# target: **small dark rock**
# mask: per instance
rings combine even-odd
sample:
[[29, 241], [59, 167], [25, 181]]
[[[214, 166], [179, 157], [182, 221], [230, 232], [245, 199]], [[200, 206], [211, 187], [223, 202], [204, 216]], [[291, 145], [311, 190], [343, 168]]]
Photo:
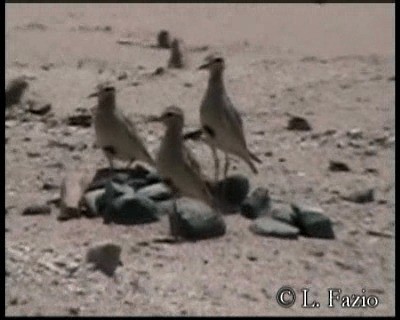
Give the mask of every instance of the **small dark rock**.
[[29, 84], [24, 76], [22, 76], [14, 79], [9, 82], [5, 91], [5, 107], [7, 108], [11, 106], [20, 102], [23, 95], [25, 91], [29, 86]]
[[248, 180], [245, 176], [237, 174], [230, 176], [225, 179], [220, 181], [215, 185], [211, 183], [211, 188], [212, 192], [218, 200], [221, 207], [224, 211], [230, 212], [234, 212], [239, 210], [241, 204], [244, 200], [248, 194], [250, 185]]
[[294, 116], [289, 119], [287, 127], [288, 130], [307, 131], [313, 130], [312, 129], [310, 125], [306, 119], [300, 117]]
[[41, 115], [41, 116], [47, 114], [51, 109], [51, 103], [33, 100], [29, 100], [27, 103], [28, 105], [28, 111], [32, 113], [32, 114]]
[[51, 212], [51, 207], [47, 205], [31, 205], [33, 206], [29, 206], [23, 210], [22, 215], [33, 215], [50, 214]]
[[157, 44], [159, 48], [169, 49], [171, 47], [170, 36], [168, 31], [166, 30], [162, 30], [158, 33], [157, 38]]
[[347, 195], [342, 195], [342, 199], [352, 202], [362, 204], [374, 201], [374, 189], [372, 188], [366, 188], [368, 189], [354, 191]]
[[298, 225], [301, 231], [301, 233], [307, 236], [312, 237], [328, 239], [334, 239], [335, 237], [334, 232], [333, 234], [332, 224], [329, 218], [324, 215], [322, 209], [314, 207], [296, 205], [296, 204], [290, 205], [297, 216]]
[[112, 243], [106, 242], [108, 243], [103, 243], [96, 245], [89, 249], [86, 255], [86, 262], [94, 264], [95, 268], [100, 270], [108, 276], [112, 276], [114, 273], [116, 268], [121, 264], [120, 257], [121, 251], [121, 247]]
[[162, 67], [158, 67], [153, 73], [153, 75], [163, 75], [165, 73], [165, 69]]
[[295, 239], [299, 236], [299, 229], [295, 227], [280, 221], [271, 218], [267, 216], [257, 218], [249, 227], [249, 230], [255, 234], [263, 236], [268, 236], [284, 238]]
[[339, 161], [330, 160], [329, 163], [329, 170], [333, 172], [347, 172], [351, 171], [349, 167], [346, 163]]
[[131, 194], [125, 194], [106, 204], [108, 205], [105, 210], [105, 222], [113, 222], [119, 224], [131, 225], [136, 224], [140, 224], [151, 223], [159, 220], [159, 215], [158, 208], [154, 201], [145, 197], [137, 195]]
[[66, 121], [68, 126], [76, 126], [86, 128], [90, 127], [92, 123], [92, 115], [87, 111], [80, 109], [78, 113], [70, 116], [69, 116]]
[[117, 79], [120, 81], [124, 80], [128, 78], [128, 73], [126, 71], [122, 71], [118, 74]]
[[210, 207], [199, 201], [189, 198], [181, 198], [176, 201], [176, 205], [173, 214], [169, 215], [169, 219], [171, 235], [187, 239], [196, 240], [218, 237], [224, 235], [226, 231], [226, 225], [221, 215], [213, 211]]
[[271, 201], [268, 190], [262, 187], [258, 187], [245, 199], [241, 205], [241, 215], [249, 219], [254, 219], [262, 215], [266, 215], [269, 211], [271, 207]]
[[158, 184], [153, 184], [145, 187], [138, 190], [137, 194], [151, 199], [156, 201], [160, 201], [170, 199], [172, 196], [172, 190], [167, 186], [163, 183], [156, 183]]
[[180, 44], [179, 40], [175, 39], [174, 39], [171, 44], [171, 52], [170, 57], [168, 63], [168, 67], [171, 68], [183, 68], [184, 66], [184, 61], [182, 52], [180, 48]]

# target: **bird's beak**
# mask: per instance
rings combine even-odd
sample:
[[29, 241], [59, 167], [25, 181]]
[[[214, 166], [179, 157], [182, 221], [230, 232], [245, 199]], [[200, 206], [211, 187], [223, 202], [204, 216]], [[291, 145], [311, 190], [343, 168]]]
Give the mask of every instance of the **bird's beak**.
[[90, 98], [97, 97], [98, 96], [98, 92], [93, 92], [95, 93], [92, 93], [86, 97], [89, 99]]
[[207, 64], [204, 64], [198, 67], [198, 70], [201, 70], [208, 69], [208, 68], [210, 64], [209, 63], [205, 63]]

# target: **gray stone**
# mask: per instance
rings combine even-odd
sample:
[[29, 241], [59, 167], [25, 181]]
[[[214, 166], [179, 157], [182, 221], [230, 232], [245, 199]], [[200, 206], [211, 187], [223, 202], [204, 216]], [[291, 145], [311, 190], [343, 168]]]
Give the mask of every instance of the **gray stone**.
[[232, 211], [230, 212], [238, 211], [242, 202], [243, 202], [247, 195], [249, 191], [249, 181], [245, 176], [237, 174], [230, 176], [223, 180], [219, 181], [216, 185], [211, 183], [212, 194], [217, 198], [219, 203], [221, 207], [224, 211]]
[[249, 219], [254, 219], [260, 216], [265, 215], [268, 213], [271, 207], [271, 201], [268, 190], [262, 187], [258, 187], [245, 199], [241, 205], [241, 215]]
[[89, 217], [90, 216], [97, 216], [101, 215], [105, 208], [105, 203], [104, 199], [105, 191], [104, 189], [97, 189], [86, 192], [83, 199], [84, 203], [84, 204], [88, 210]]
[[323, 210], [321, 208], [302, 205], [292, 204], [292, 210], [296, 213], [297, 217], [298, 225], [302, 233], [303, 234], [310, 237], [329, 239], [334, 239], [335, 237], [332, 227], [331, 220], [323, 214]]
[[368, 188], [363, 190], [358, 190], [351, 192], [347, 195], [342, 195], [342, 199], [352, 202], [362, 204], [374, 201], [374, 189], [372, 188]]
[[298, 228], [290, 225], [286, 223], [273, 219], [267, 216], [257, 218], [249, 227], [249, 230], [255, 234], [263, 236], [268, 236], [284, 238], [295, 239], [297, 238], [300, 232]]
[[48, 113], [51, 109], [51, 103], [43, 101], [29, 100], [28, 103], [28, 111], [32, 113], [33, 114], [40, 115], [44, 115]]
[[218, 237], [224, 235], [226, 231], [226, 225], [221, 215], [216, 212], [211, 208], [202, 202], [189, 198], [181, 198], [176, 201], [176, 206], [174, 212], [169, 216], [170, 228], [171, 234], [176, 237], [180, 237], [192, 240], [197, 240]]
[[114, 199], [107, 203], [104, 215], [104, 223], [112, 222], [120, 224], [132, 225], [133, 224], [141, 224], [154, 222], [159, 220], [158, 208], [155, 202], [150, 199], [146, 197], [132, 193], [130, 194], [125, 194]]
[[134, 194], [134, 190], [128, 185], [119, 183], [115, 181], [111, 180], [112, 181], [109, 180], [105, 185], [105, 198], [108, 203], [119, 197], [123, 195], [128, 195], [130, 196]]
[[122, 264], [120, 260], [121, 247], [110, 242], [107, 242], [96, 245], [89, 249], [86, 255], [86, 262], [94, 264], [95, 268], [100, 270], [108, 276], [112, 276], [114, 274], [115, 270], [118, 266]]
[[307, 120], [301, 117], [296, 116], [292, 116], [288, 121], [287, 130], [307, 131], [313, 130], [312, 129], [310, 125]]
[[51, 212], [51, 207], [47, 205], [32, 205], [27, 207], [23, 210], [22, 215], [33, 215], [50, 214]]
[[8, 84], [6, 89], [5, 92], [5, 98], [6, 102], [5, 107], [7, 108], [11, 106], [20, 102], [23, 95], [25, 91], [29, 86], [29, 84], [27, 81], [26, 77], [22, 76], [11, 80]]
[[329, 170], [333, 172], [346, 172], [351, 171], [349, 167], [346, 163], [342, 162], [343, 161], [330, 160], [329, 163]]
[[297, 227], [298, 222], [297, 219], [297, 215], [295, 211], [288, 205], [274, 205], [271, 211], [271, 217], [276, 220], [278, 220]]
[[158, 184], [153, 184], [140, 189], [137, 192], [137, 194], [151, 199], [156, 201], [160, 201], [170, 199], [172, 196], [172, 190], [167, 186], [163, 183], [156, 183]]

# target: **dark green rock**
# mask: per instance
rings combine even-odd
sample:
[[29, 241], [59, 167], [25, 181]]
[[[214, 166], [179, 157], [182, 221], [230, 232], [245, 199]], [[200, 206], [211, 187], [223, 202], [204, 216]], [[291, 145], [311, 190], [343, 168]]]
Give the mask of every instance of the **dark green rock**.
[[272, 209], [271, 210], [271, 216], [273, 219], [281, 221], [291, 225], [297, 227], [298, 222], [298, 218], [296, 212], [288, 205], [274, 205]]
[[220, 181], [216, 184], [210, 183], [212, 194], [214, 195], [223, 211], [230, 212], [238, 211], [242, 202], [246, 197], [249, 191], [249, 180], [244, 176], [239, 174], [230, 176], [225, 179]]
[[374, 191], [372, 188], [368, 188], [363, 190], [359, 190], [352, 192], [347, 195], [343, 195], [342, 197], [344, 200], [356, 203], [363, 204], [365, 203], [374, 201]]
[[157, 206], [154, 201], [145, 197], [137, 195], [132, 193], [133, 194], [125, 194], [111, 201], [111, 203], [108, 203], [105, 211], [104, 222], [112, 222], [120, 224], [141, 224], [154, 222], [159, 220], [159, 215]]
[[144, 196], [156, 201], [160, 201], [170, 199], [172, 196], [172, 192], [170, 188], [163, 183], [157, 183], [145, 187], [138, 190], [136, 194]]
[[314, 207], [306, 206], [302, 205], [292, 204], [292, 208], [297, 216], [298, 225], [300, 229], [302, 234], [311, 237], [329, 239], [334, 239], [335, 237], [330, 219], [324, 215], [322, 209]]
[[104, 189], [97, 189], [86, 192], [84, 196], [84, 203], [86, 206], [88, 210], [88, 215], [91, 216], [97, 216], [101, 215], [105, 208], [105, 203], [104, 199], [105, 191]]
[[249, 219], [255, 219], [260, 216], [266, 215], [269, 211], [271, 207], [271, 201], [268, 190], [262, 187], [258, 187], [242, 202], [241, 207], [241, 215]]
[[222, 216], [205, 204], [196, 200], [188, 198], [181, 198], [176, 201], [176, 206], [174, 212], [169, 216], [170, 228], [171, 234], [176, 237], [180, 237], [192, 240], [197, 240], [218, 237], [224, 235], [226, 231], [226, 225]]
[[297, 228], [284, 222], [279, 221], [267, 216], [263, 216], [258, 218], [249, 226], [249, 230], [255, 234], [263, 236], [279, 237], [280, 238], [296, 239], [301, 231]]

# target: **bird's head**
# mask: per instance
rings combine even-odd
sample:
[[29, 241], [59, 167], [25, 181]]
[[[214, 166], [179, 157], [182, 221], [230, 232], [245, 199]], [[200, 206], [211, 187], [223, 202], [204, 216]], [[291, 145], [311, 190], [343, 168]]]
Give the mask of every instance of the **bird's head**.
[[114, 100], [116, 91], [115, 86], [112, 85], [108, 83], [104, 83], [106, 84], [100, 84], [97, 86], [97, 90], [88, 96], [88, 98], [97, 97], [98, 97], [99, 102], [102, 101], [107, 101]]
[[152, 121], [161, 122], [168, 127], [173, 126], [178, 126], [183, 127], [184, 119], [184, 114], [181, 108], [180, 108], [176, 106], [170, 106], [165, 109], [161, 115], [162, 116], [154, 116], [150, 117], [149, 121]]
[[209, 57], [206, 59], [207, 61], [206, 63], [202, 65], [197, 69], [202, 70], [208, 69], [211, 73], [216, 72], [220, 72], [224, 70], [225, 68], [225, 62], [223, 57], [218, 55], [219, 56], [215, 56]]

